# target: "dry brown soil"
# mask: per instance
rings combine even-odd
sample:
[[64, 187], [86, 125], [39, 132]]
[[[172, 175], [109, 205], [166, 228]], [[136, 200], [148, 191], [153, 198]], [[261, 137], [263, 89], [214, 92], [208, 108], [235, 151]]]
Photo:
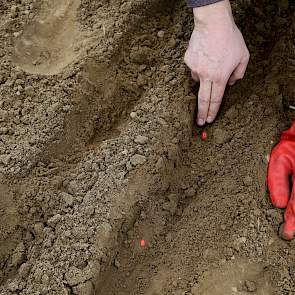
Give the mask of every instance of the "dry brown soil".
[[[124, 1], [120, 0], [0, 0], [0, 284], [0, 295], [72, 295], [129, 295], [133, 294], [158, 295], [166, 294], [183, 295], [276, 295], [295, 294], [295, 242], [282, 241], [277, 234], [284, 212], [272, 207], [269, 201], [265, 181], [268, 156], [281, 131], [290, 125], [295, 113], [289, 106], [295, 106], [295, 18], [292, 1], [237, 1], [233, 3], [235, 17], [245, 36], [252, 56], [246, 77], [226, 92], [221, 112], [215, 123], [205, 127], [209, 137], [205, 142], [200, 139], [201, 130], [194, 125], [197, 85], [193, 84], [182, 60], [193, 25], [191, 12], [186, 8], [185, 1], [151, 0]], [[145, 247], [140, 246], [140, 240], [145, 240]]]

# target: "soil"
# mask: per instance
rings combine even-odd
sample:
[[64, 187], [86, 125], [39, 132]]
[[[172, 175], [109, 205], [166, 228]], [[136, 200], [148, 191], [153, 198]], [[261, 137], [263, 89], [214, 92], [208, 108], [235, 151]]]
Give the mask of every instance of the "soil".
[[201, 129], [194, 124], [195, 118], [197, 85], [193, 84], [183, 58], [193, 25], [192, 16], [184, 1], [148, 0], [127, 1], [51, 0], [0, 0], [0, 284], [0, 295], [76, 294], [80, 295], [169, 294], [180, 295], [267, 294], [295, 294], [295, 241], [287, 242], [278, 238], [278, 229], [283, 220], [283, 212], [270, 204], [265, 183], [268, 156], [281, 131], [288, 127], [294, 118], [295, 36], [295, 17], [292, 1], [236, 1], [233, 5], [235, 17], [247, 41], [252, 57], [246, 77], [226, 92], [222, 109], [215, 123], [205, 128], [209, 138], [201, 140]]

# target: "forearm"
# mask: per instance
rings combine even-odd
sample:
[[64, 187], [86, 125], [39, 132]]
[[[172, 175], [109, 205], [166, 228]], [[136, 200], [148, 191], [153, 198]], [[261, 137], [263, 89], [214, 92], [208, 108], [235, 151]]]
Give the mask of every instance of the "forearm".
[[209, 26], [212, 27], [216, 26], [220, 28], [221, 26], [224, 27], [226, 26], [229, 27], [234, 25], [234, 20], [232, 14], [231, 5], [229, 1], [230, 0], [223, 0], [211, 5], [207, 5], [200, 7], [195, 7], [193, 10], [195, 23], [199, 26], [203, 25], [207, 27]]
[[217, 2], [222, 1], [223, 0], [187, 0], [188, 7], [193, 8], [209, 5]]

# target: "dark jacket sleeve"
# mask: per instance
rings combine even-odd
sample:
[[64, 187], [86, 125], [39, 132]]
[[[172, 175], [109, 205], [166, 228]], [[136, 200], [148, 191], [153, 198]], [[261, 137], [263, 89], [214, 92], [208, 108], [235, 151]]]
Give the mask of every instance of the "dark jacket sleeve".
[[212, 4], [223, 0], [187, 0], [188, 6], [188, 7], [193, 8], [199, 7]]

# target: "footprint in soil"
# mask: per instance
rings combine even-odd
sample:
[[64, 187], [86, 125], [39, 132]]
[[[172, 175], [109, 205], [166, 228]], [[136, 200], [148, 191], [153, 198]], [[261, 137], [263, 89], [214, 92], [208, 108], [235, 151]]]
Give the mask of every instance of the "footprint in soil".
[[237, 262], [230, 262], [219, 269], [215, 269], [206, 273], [200, 283], [192, 287], [191, 294], [194, 295], [225, 295], [223, 294], [232, 295], [245, 295], [247, 294], [264, 295], [272, 294], [267, 269], [260, 265], [242, 261]]
[[16, 64], [29, 73], [50, 75], [57, 74], [68, 65], [75, 60], [78, 55], [78, 45], [80, 40], [82, 40], [81, 35], [78, 29], [78, 24], [76, 21], [76, 13], [79, 6], [79, 0], [68, 0], [56, 1], [56, 0], [51, 3], [43, 6], [36, 20], [25, 28], [23, 33], [16, 39], [15, 46], [15, 50], [13, 59]]

